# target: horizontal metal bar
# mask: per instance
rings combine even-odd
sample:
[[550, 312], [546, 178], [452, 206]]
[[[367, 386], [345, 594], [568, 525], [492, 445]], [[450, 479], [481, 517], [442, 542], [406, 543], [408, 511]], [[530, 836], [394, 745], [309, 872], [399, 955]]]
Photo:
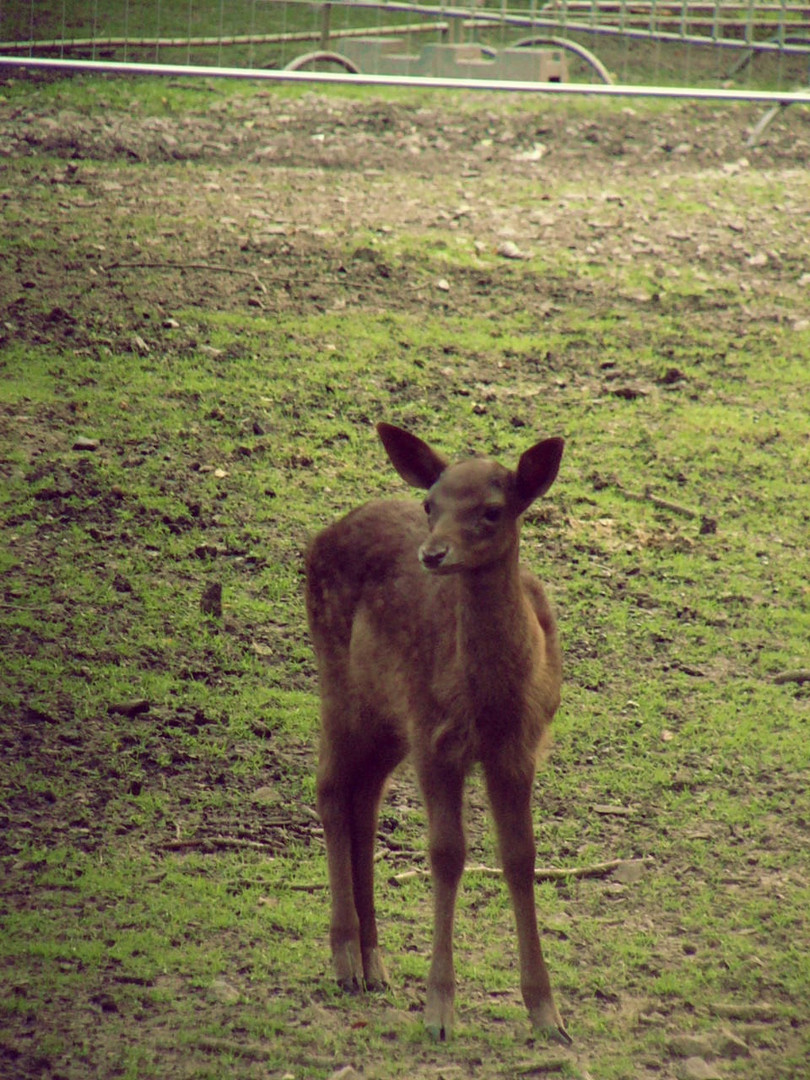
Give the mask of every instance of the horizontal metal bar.
[[538, 18], [525, 24], [549, 29], [554, 28], [557, 33], [577, 33], [608, 37], [620, 37], [635, 40], [694, 45], [721, 48], [729, 50], [749, 50], [754, 48], [758, 51], [777, 53], [783, 55], [810, 55], [810, 43], [804, 40], [798, 41], [759, 40], [751, 38], [731, 38], [639, 27], [632, 25], [611, 25], [604, 23], [582, 23]]
[[[228, 36], [220, 38], [189, 37], [167, 38], [132, 37], [60, 38], [9, 42], [0, 40], [0, 53], [16, 53], [41, 49], [139, 48], [161, 49], [178, 48], [225, 47], [252, 44], [275, 44], [299, 41], [317, 40], [321, 35], [321, 29], [268, 34]], [[375, 36], [440, 32], [448, 28], [446, 22], [422, 22], [372, 28]], [[368, 26], [344, 29], [330, 30], [330, 38], [350, 38], [366, 36], [370, 33]]]
[[779, 92], [739, 89], [696, 89], [673, 87], [533, 82], [527, 81], [453, 78], [425, 76], [351, 74], [346, 72], [317, 72], [215, 67], [194, 65], [181, 65], [69, 60], [62, 58], [10, 57], [0, 55], [0, 66], [137, 75], [182, 76], [205, 78], [226, 78], [293, 83], [341, 84], [355, 86], [389, 86], [413, 89], [456, 89], [573, 96], [612, 97], [647, 97], [720, 101], [739, 101], [789, 105], [794, 104], [810, 105], [810, 91]]
[[758, 51], [795, 55], [810, 54], [810, 45], [798, 43], [787, 45], [772, 41], [752, 41], [748, 39], [716, 38], [711, 36], [633, 27], [611, 26], [595, 21], [569, 21], [564, 6], [554, 12], [547, 11], [545, 15], [517, 14], [507, 11], [493, 11], [417, 3], [403, 0], [341, 0], [354, 9], [381, 9], [388, 12], [408, 13], [452, 19], [474, 18], [479, 27], [489, 24], [496, 28], [505, 26], [544, 30], [563, 36], [572, 33], [582, 33], [644, 40], [723, 47], [729, 49], [749, 49], [755, 44]]

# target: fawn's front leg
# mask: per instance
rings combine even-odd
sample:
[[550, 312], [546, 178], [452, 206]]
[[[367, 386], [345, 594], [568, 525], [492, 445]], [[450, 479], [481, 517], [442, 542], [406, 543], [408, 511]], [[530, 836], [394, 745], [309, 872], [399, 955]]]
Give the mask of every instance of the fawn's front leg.
[[434, 917], [432, 959], [428, 978], [425, 1023], [430, 1034], [442, 1042], [453, 1034], [454, 1015], [455, 979], [453, 956], [453, 934], [456, 897], [465, 859], [465, 843], [462, 820], [463, 772], [438, 766], [433, 763], [423, 763], [419, 771], [429, 822], [429, 846], [434, 902]]
[[518, 781], [513, 772], [502, 772], [495, 765], [486, 767], [487, 787], [498, 834], [504, 876], [510, 891], [516, 921], [521, 977], [521, 991], [533, 1029], [565, 1045], [570, 1045], [572, 1041], [554, 1001], [548, 972], [543, 955], [537, 926], [534, 873], [535, 861], [535, 847], [531, 809], [533, 776]]

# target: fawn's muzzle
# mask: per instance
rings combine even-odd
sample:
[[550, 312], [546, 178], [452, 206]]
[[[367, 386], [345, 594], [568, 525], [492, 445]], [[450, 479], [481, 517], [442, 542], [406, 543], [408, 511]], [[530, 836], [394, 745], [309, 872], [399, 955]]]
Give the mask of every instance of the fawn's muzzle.
[[422, 546], [419, 551], [419, 559], [424, 569], [428, 571], [435, 571], [439, 569], [447, 555], [449, 549], [447, 545], [443, 545], [437, 548]]

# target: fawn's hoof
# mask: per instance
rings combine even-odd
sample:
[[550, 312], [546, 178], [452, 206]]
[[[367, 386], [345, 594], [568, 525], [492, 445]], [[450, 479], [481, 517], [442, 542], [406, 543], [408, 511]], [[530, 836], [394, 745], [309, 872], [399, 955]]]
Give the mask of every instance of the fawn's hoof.
[[533, 1029], [537, 1034], [566, 1047], [573, 1045], [573, 1040], [566, 1030], [563, 1020], [553, 1002], [547, 1001], [529, 1011]]
[[448, 1040], [452, 1037], [454, 1024], [454, 1016], [453, 993], [445, 988], [428, 987], [428, 991], [424, 1017], [424, 1025], [431, 1037], [436, 1041], [443, 1042]]
[[426, 1030], [431, 1038], [437, 1042], [443, 1042], [448, 1041], [452, 1034], [452, 1024], [447, 1024], [440, 1021], [431, 1021], [426, 1017], [424, 1022]]
[[374, 992], [386, 989], [390, 984], [380, 948], [376, 946], [369, 949], [363, 949], [363, 962], [364, 982], [366, 990]]
[[351, 940], [333, 946], [332, 953], [333, 968], [338, 986], [344, 991], [351, 994], [358, 993], [363, 987], [363, 965], [359, 946], [356, 941]]
[[573, 1045], [573, 1040], [565, 1028], [561, 1026], [551, 1028], [541, 1029], [548, 1039], [564, 1046], [569, 1047]]

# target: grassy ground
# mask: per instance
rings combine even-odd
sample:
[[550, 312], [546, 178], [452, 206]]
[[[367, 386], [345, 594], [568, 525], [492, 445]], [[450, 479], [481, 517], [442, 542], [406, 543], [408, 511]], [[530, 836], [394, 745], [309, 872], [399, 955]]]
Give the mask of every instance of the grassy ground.
[[[798, 113], [741, 164], [742, 112], [651, 106], [624, 112], [474, 98], [335, 96], [93, 80], [5, 86], [0, 112], [12, 150], [1, 160], [0, 403], [2, 617], [0, 1071], [3, 1076], [326, 1077], [347, 1063], [368, 1077], [564, 1075], [627, 1079], [699, 1075], [800, 1080], [808, 1065], [808, 636], [808, 234], [797, 225], [809, 201], [806, 120]], [[430, 936], [430, 883], [396, 874], [425, 867], [424, 817], [408, 770], [397, 777], [380, 826], [379, 911], [394, 984], [386, 996], [340, 997], [327, 971], [325, 863], [313, 796], [318, 696], [301, 603], [301, 550], [315, 528], [370, 495], [402, 492], [372, 432], [380, 417], [409, 426], [456, 455], [474, 449], [512, 460], [541, 433], [565, 435], [568, 449], [557, 485], [524, 525], [524, 558], [548, 583], [560, 616], [567, 680], [551, 759], [537, 780], [536, 823], [540, 865], [573, 868], [621, 858], [632, 862], [615, 876], [540, 882], [537, 892], [551, 973], [576, 1045], [567, 1053], [531, 1041], [517, 990], [512, 918], [499, 880], [471, 872], [463, 885], [458, 928], [460, 1032], [453, 1044], [432, 1047], [419, 1026]], [[471, 863], [497, 864], [478, 780], [469, 795]], [[223, 615], [202, 613], [199, 600], [211, 584], [223, 587]]]

